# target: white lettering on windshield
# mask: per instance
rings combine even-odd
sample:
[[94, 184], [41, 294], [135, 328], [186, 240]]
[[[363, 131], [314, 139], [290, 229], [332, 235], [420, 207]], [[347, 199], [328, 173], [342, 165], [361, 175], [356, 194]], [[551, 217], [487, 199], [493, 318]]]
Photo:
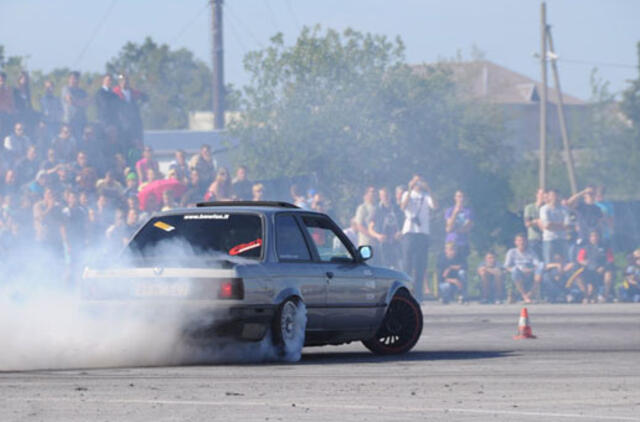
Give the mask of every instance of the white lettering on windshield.
[[225, 220], [229, 218], [229, 214], [186, 214], [188, 215], [184, 215], [183, 219], [186, 220], [191, 220], [191, 219], [195, 220], [212, 219], [221, 220]]

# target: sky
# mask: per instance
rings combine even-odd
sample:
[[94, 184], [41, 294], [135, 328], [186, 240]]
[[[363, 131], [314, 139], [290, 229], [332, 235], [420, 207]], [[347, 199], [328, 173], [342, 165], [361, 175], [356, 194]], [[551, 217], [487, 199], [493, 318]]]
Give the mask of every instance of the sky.
[[[241, 61], [247, 52], [265, 47], [274, 34], [282, 31], [288, 44], [293, 43], [302, 26], [316, 24], [340, 30], [347, 28], [401, 38], [405, 44], [407, 62], [414, 64], [462, 56], [468, 60], [474, 47], [485, 53], [485, 58], [510, 69], [539, 80], [540, 64], [532, 55], [540, 50], [539, 0], [265, 0], [224, 0], [224, 17], [225, 80], [239, 87], [249, 82]], [[5, 54], [27, 56], [29, 69], [47, 71], [57, 67], [68, 67], [90, 71], [104, 71], [104, 65], [127, 41], [140, 42], [147, 36], [174, 48], [185, 47], [193, 51], [198, 58], [210, 62], [210, 11], [207, 0], [103, 0], [0, 0], [0, 44], [5, 46]], [[610, 90], [615, 93], [624, 89], [628, 80], [638, 76], [638, 57], [636, 45], [640, 38], [640, 0], [547, 0], [547, 20], [552, 27], [563, 91], [586, 100], [591, 96], [590, 74], [596, 66], [599, 76], [610, 83]]]

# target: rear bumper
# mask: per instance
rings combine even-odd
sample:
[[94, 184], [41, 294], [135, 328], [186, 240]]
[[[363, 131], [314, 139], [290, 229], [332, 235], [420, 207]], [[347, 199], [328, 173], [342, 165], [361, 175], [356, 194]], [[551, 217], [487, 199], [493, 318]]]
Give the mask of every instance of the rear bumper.
[[202, 341], [206, 342], [212, 338], [230, 338], [243, 341], [258, 341], [263, 339], [272, 323], [275, 313], [275, 306], [269, 305], [256, 305], [246, 306], [234, 306], [229, 308], [223, 317], [213, 318], [212, 320], [191, 324], [184, 329], [184, 334], [189, 340], [198, 342]]
[[164, 301], [133, 301], [87, 300], [82, 302], [82, 312], [96, 318], [104, 317], [109, 318], [128, 318], [134, 320], [143, 320], [147, 323], [158, 324], [177, 324], [181, 329], [184, 340], [197, 343], [204, 343], [209, 342], [214, 338], [244, 341], [258, 341], [263, 339], [271, 325], [276, 311], [276, 306], [269, 304], [251, 305], [243, 304], [238, 301], [231, 303], [223, 301], [190, 301], [186, 302]]

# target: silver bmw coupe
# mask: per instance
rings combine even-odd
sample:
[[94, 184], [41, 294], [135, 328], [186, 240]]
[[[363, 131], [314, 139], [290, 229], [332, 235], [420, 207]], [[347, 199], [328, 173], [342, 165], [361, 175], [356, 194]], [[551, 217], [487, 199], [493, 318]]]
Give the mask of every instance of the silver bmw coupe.
[[284, 202], [212, 202], [198, 204], [197, 208], [174, 210], [153, 215], [132, 237], [126, 249], [127, 259], [113, 266], [85, 268], [82, 283], [82, 298], [88, 303], [152, 303], [160, 307], [178, 303], [194, 315], [183, 329], [188, 338], [207, 342], [215, 338], [260, 342], [269, 332], [276, 347], [284, 353], [298, 343], [308, 346], [346, 343], [359, 340], [374, 353], [388, 355], [408, 352], [417, 342], [422, 332], [423, 314], [412, 294], [413, 284], [405, 273], [367, 264], [373, 253], [371, 246], [355, 247], [328, 215], [302, 209]]

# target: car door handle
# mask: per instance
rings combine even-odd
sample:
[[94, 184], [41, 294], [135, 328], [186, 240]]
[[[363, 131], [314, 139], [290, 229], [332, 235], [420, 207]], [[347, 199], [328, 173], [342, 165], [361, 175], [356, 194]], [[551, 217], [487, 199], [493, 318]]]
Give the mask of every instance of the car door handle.
[[329, 272], [326, 273], [326, 275], [328, 279], [332, 279], [334, 277], [334, 273], [329, 271]]

